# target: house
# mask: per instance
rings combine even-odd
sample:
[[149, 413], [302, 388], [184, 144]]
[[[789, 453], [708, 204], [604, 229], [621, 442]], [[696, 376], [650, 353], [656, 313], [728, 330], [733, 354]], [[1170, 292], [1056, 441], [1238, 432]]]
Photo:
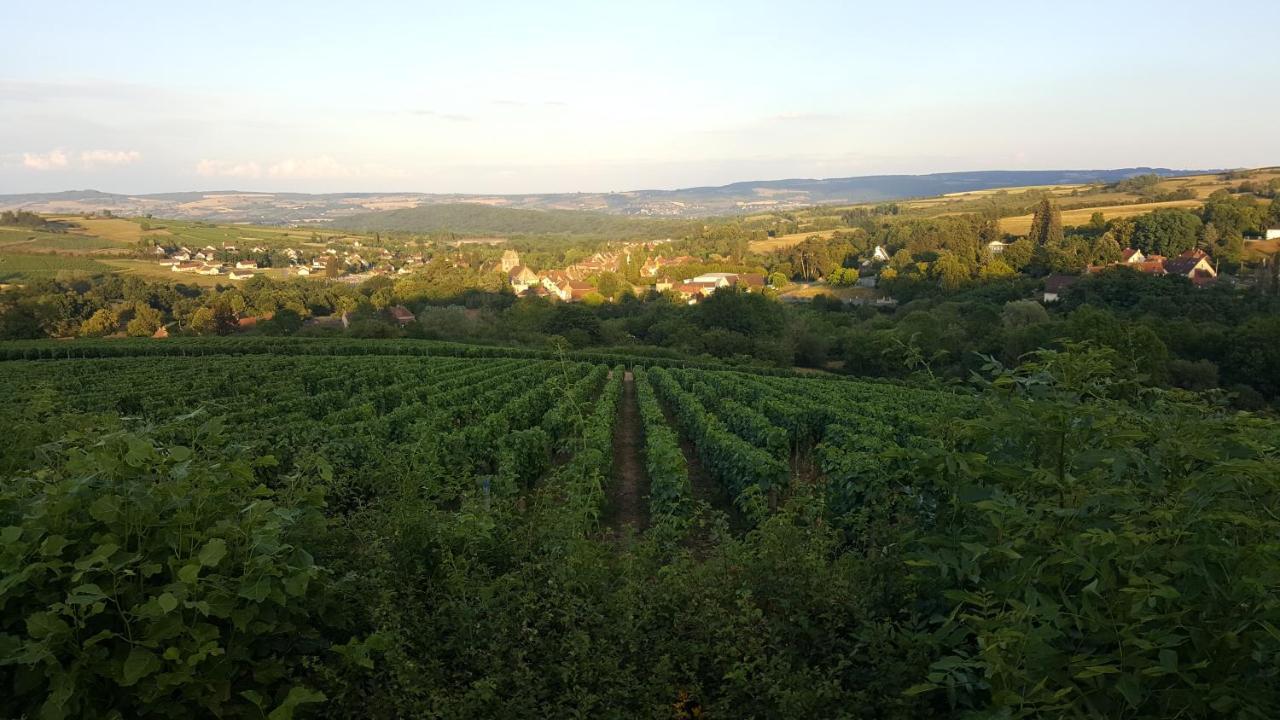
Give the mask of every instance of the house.
[[876, 245], [871, 258], [873, 262], [889, 262], [890, 257], [885, 248], [879, 245]]
[[1139, 249], [1130, 247], [1123, 250], [1121, 254], [1121, 263], [1126, 264], [1139, 264], [1145, 262], [1147, 259]]
[[987, 244], [987, 248], [994, 257], [1002, 254], [1009, 244], [999, 240], [992, 240]]
[[1193, 249], [1183, 253], [1176, 258], [1165, 262], [1165, 270], [1167, 274], [1186, 277], [1194, 284], [1200, 286], [1210, 284], [1217, 280], [1217, 271], [1209, 261], [1209, 257], [1203, 250]]
[[501, 272], [510, 274], [512, 270], [521, 265], [518, 253], [517, 251], [508, 249], [504, 251], [501, 257], [500, 264]]
[[594, 287], [587, 283], [576, 280], [571, 280], [566, 283], [564, 288], [569, 294], [568, 300], [580, 300], [588, 294], [597, 291]]
[[738, 279], [736, 284], [749, 292], [763, 290], [766, 284], [766, 278], [763, 274], [753, 273], [744, 273], [737, 276]]
[[164, 257], [168, 254], [163, 246], [158, 245], [153, 247], [152, 254], [159, 257]]
[[1129, 267], [1146, 274], [1159, 276], [1167, 274], [1165, 266], [1167, 260], [1164, 256], [1154, 255], [1147, 255], [1143, 261], [1129, 264]]
[[643, 277], [656, 277], [663, 264], [663, 259], [660, 254], [655, 258], [646, 258], [645, 263], [641, 266], [640, 273]]
[[541, 280], [541, 286], [552, 295], [564, 301], [571, 299], [571, 294], [567, 286], [570, 281], [569, 277], [562, 271], [554, 270], [547, 273]]
[[[1280, 239], [1280, 228], [1267, 228], [1264, 233], [1264, 240], [1271, 240]], [[1280, 201], [1272, 201], [1275, 202], [1280, 202]]]
[[688, 281], [673, 285], [672, 290], [676, 295], [685, 300], [690, 304], [694, 304], [700, 299], [709, 296], [719, 288], [715, 285], [710, 283], [700, 283]]
[[201, 263], [193, 261], [180, 261], [182, 262], [175, 263], [172, 268], [174, 272], [194, 272], [203, 267]]
[[170, 259], [182, 262], [193, 260], [190, 251], [183, 249], [171, 255]]
[[402, 305], [397, 305], [390, 308], [389, 312], [393, 320], [400, 325], [406, 325], [415, 321], [415, 317], [409, 309]]
[[242, 273], [232, 270], [228, 275], [229, 279], [236, 280], [240, 280], [253, 278], [256, 274], [252, 272], [246, 272]]
[[514, 291], [520, 293], [531, 286], [539, 283], [539, 279], [536, 273], [533, 272], [523, 265], [517, 265], [508, 271], [508, 279]]
[[260, 316], [254, 316], [242, 317], [237, 319], [237, 328], [240, 330], [246, 330], [251, 329], [261, 322], [271, 320], [274, 316], [273, 311]]
[[520, 297], [549, 297], [553, 294], [540, 284], [535, 284], [518, 293]]
[[223, 271], [223, 267], [216, 265], [205, 265], [196, 270], [197, 274], [204, 275], [220, 275]]
[[727, 287], [736, 283], [737, 279], [737, 275], [733, 273], [714, 272], [700, 275], [691, 279], [686, 279], [684, 283], [688, 284], [709, 285], [715, 288]]
[[151, 337], [157, 339], [161, 339], [168, 338], [169, 334], [168, 325], [162, 325], [155, 331]]
[[1044, 284], [1043, 303], [1057, 302], [1065, 291], [1079, 280], [1078, 276], [1052, 274], [1045, 278]]
[[242, 270], [247, 269], [258, 269], [258, 263], [255, 261], [246, 260], [236, 261], [235, 268]]
[[297, 268], [296, 274], [300, 276], [308, 276], [312, 274], [312, 269], [306, 266], [301, 266]]

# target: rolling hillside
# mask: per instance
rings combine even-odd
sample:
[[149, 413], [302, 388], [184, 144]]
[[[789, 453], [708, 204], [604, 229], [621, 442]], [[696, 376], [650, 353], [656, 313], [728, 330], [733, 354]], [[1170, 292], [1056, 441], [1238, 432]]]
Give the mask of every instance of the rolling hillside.
[[818, 204], [857, 203], [919, 198], [1008, 187], [1108, 183], [1151, 172], [1168, 177], [1196, 175], [1202, 172], [1156, 168], [1123, 168], [1098, 170], [987, 171], [944, 173], [921, 175], [882, 175], [819, 179], [790, 179], [740, 182], [722, 186], [706, 186], [669, 190], [651, 189], [612, 193], [603, 192], [503, 195], [430, 194], [409, 192], [316, 194], [252, 192], [229, 190], [130, 195], [87, 190], [50, 193], [0, 195], [0, 209], [23, 209], [48, 214], [110, 211], [116, 215], [193, 219], [264, 224], [321, 224], [374, 212], [464, 203], [507, 209], [588, 211], [607, 215], [688, 218], [796, 209]]

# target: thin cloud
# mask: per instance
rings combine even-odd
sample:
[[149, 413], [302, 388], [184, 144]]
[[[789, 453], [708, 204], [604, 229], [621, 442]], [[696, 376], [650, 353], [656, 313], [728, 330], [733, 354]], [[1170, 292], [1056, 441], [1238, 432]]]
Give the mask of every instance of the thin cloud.
[[448, 113], [427, 109], [416, 109], [408, 111], [411, 115], [422, 117], [428, 117], [455, 122], [469, 122], [474, 119], [467, 115], [452, 113]]
[[137, 151], [95, 149], [81, 152], [80, 156], [81, 164], [86, 168], [92, 168], [98, 166], [117, 166], [133, 164], [141, 159], [141, 154]]
[[221, 160], [203, 159], [197, 163], [196, 170], [197, 175], [209, 177], [239, 177], [256, 178], [261, 176], [261, 167], [257, 162], [235, 163]]
[[64, 168], [68, 165], [68, 156], [62, 149], [56, 149], [44, 154], [36, 153], [23, 153], [23, 166], [27, 168], [42, 171], [52, 170]]

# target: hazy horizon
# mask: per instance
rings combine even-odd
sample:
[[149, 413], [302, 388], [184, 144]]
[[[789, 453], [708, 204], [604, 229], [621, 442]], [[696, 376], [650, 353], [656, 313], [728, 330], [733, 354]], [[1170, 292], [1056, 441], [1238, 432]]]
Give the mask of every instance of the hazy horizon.
[[1280, 99], [1268, 91], [1280, 76], [1280, 59], [1268, 49], [1280, 6], [1256, 0], [1216, 15], [1190, 3], [1081, 3], [1063, 13], [1001, 2], [975, 9], [928, 1], [860, 8], [829, 2], [610, 5], [572, 3], [453, 5], [371, 2], [352, 9], [332, 2], [177, 7], [155, 2], [132, 3], [127, 10], [56, 2], [9, 8], [11, 26], [43, 30], [15, 34], [0, 52], [0, 194], [50, 192], [87, 188], [129, 194], [226, 189], [254, 192], [393, 192], [517, 194], [687, 188], [754, 180], [1001, 170], [1144, 167], [1183, 169], [1251, 167], [1280, 163]]

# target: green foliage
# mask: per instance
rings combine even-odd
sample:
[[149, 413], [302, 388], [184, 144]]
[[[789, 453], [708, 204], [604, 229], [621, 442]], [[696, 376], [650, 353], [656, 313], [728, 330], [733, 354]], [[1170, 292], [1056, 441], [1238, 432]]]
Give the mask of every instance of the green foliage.
[[0, 681], [6, 689], [0, 708], [5, 715], [47, 718], [172, 717], [196, 710], [221, 717], [289, 717], [294, 706], [324, 698], [295, 684], [301, 658], [324, 647], [317, 613], [325, 578], [305, 547], [320, 525], [318, 496], [295, 489], [283, 495], [260, 486], [254, 478], [255, 467], [269, 467], [272, 458], [249, 459], [224, 442], [215, 421], [197, 428], [189, 445], [166, 444], [147, 434], [118, 431], [74, 435], [43, 451], [50, 460], [0, 485], [0, 523], [5, 541], [0, 546]]
[[1037, 207], [1033, 215], [1031, 227], [1028, 234], [1028, 238], [1034, 246], [1043, 247], [1057, 247], [1063, 242], [1064, 236], [1060, 209], [1046, 197]]
[[913, 693], [943, 692], [954, 707], [984, 708], [993, 717], [1097, 716], [1106, 717], [1273, 717], [1280, 709], [1280, 551], [1274, 540], [1280, 529], [1280, 479], [1273, 428], [1158, 393], [1129, 406], [1111, 400], [1131, 392], [1110, 351], [1084, 348], [1067, 353], [1043, 352], [1017, 371], [997, 370], [987, 406], [971, 420], [958, 426], [946, 453], [932, 453], [928, 472], [941, 479], [938, 528], [912, 563], [922, 582], [936, 583], [950, 607], [936, 633], [950, 648]]
[[644, 370], [636, 367], [634, 374], [638, 408], [642, 423], [644, 445], [643, 454], [646, 469], [650, 483], [649, 505], [651, 513], [659, 519], [666, 516], [678, 516], [688, 513], [691, 490], [687, 466], [677, 436], [667, 424], [653, 389]]
[[1162, 208], [1138, 217], [1134, 222], [1132, 245], [1149, 255], [1156, 254], [1168, 257], [1174, 257], [1195, 247], [1202, 223], [1198, 216], [1190, 212], [1174, 208]]

